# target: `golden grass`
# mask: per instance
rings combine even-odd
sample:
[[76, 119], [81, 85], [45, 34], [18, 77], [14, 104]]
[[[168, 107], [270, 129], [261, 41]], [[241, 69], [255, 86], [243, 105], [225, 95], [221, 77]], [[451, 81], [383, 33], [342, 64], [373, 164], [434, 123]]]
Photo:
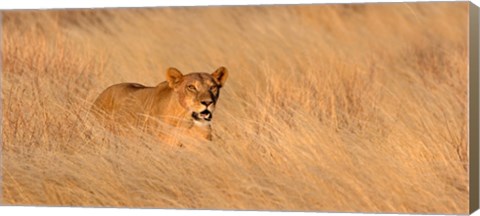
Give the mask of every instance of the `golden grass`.
[[[10, 205], [59, 205], [176, 208], [367, 212], [468, 213], [467, 104], [467, 21], [468, 3], [409, 3], [394, 4], [181, 8], [4, 12], [2, 41], [3, 155], [3, 203]], [[164, 80], [166, 67], [174, 66], [184, 71], [211, 71], [224, 64], [231, 74], [221, 95], [213, 124], [215, 141], [204, 143], [190, 142], [183, 148], [168, 145], [148, 134], [133, 129], [128, 137], [119, 136], [101, 128], [87, 118], [88, 110], [95, 97], [109, 85], [121, 82], [137, 82], [152, 86]]]

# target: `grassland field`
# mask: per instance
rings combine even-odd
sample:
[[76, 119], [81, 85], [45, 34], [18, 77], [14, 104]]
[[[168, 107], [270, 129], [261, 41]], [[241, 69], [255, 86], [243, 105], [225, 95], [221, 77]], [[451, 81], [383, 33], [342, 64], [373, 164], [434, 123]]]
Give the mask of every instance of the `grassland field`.
[[[467, 102], [468, 49], [467, 41], [468, 7], [467, 2], [437, 3], [340, 4], [289, 6], [185, 7], [122, 9], [28, 11], [3, 11], [1, 52], [2, 60], [2, 204], [11, 205], [183, 208], [196, 209], [277, 210], [345, 212], [449, 213], [462, 214], [468, 212]], [[123, 82], [135, 82], [153, 86], [165, 80], [165, 69], [174, 66], [185, 72], [201, 71], [212, 72], [222, 64], [229, 69], [230, 75], [222, 91], [213, 122], [213, 142], [199, 142], [191, 139], [184, 148], [169, 145], [140, 130], [131, 130], [127, 138], [99, 127], [87, 114], [93, 101], [108, 85]]]

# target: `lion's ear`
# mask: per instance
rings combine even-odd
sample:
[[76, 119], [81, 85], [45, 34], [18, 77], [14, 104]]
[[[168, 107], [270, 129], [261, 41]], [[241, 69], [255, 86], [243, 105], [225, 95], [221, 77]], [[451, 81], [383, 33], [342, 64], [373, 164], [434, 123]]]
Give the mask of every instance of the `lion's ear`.
[[223, 86], [225, 82], [228, 77], [228, 70], [224, 67], [223, 66], [219, 68], [216, 71], [211, 74], [220, 84], [220, 86]]
[[172, 67], [167, 69], [166, 78], [168, 83], [171, 88], [175, 88], [177, 84], [181, 82], [183, 78], [183, 74], [177, 69]]

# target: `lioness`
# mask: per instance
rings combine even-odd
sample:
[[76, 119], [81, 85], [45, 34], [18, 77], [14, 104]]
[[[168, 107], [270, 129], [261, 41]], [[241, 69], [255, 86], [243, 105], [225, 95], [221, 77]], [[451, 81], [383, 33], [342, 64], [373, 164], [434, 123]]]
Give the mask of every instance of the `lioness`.
[[228, 75], [226, 67], [221, 67], [211, 74], [201, 72], [197, 72], [184, 75], [176, 68], [169, 68], [166, 73], [166, 80], [154, 87], [149, 87], [135, 83], [122, 83], [110, 86], [100, 94], [93, 104], [92, 111], [97, 117], [113, 120], [114, 124], [128, 124], [138, 126], [146, 126], [150, 127], [156, 123], [162, 122], [175, 127], [182, 127], [191, 135], [195, 137], [201, 137], [210, 140], [212, 139], [210, 125], [215, 107], [219, 97], [220, 89], [224, 85]]

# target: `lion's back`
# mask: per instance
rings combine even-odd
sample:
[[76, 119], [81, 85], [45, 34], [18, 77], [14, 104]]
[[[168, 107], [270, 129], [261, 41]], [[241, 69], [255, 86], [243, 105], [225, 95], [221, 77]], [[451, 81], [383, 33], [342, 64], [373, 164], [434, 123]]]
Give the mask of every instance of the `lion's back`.
[[98, 113], [99, 112], [110, 113], [118, 109], [122, 106], [124, 107], [125, 103], [128, 98], [135, 97], [135, 95], [138, 91], [148, 89], [146, 88], [150, 88], [137, 83], [119, 83], [121, 84], [116, 84], [109, 87], [102, 92], [97, 98], [94, 102], [92, 108]]

